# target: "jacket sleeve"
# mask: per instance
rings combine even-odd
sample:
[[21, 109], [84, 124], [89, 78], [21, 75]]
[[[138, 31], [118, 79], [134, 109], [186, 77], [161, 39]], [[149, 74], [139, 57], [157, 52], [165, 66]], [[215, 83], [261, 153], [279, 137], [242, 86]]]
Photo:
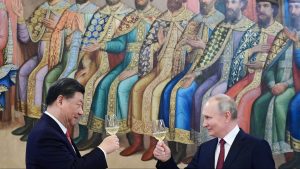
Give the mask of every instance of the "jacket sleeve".
[[198, 163], [199, 163], [200, 155], [201, 145], [198, 149], [197, 153], [195, 154], [192, 160], [185, 169], [196, 169], [201, 168]]
[[94, 149], [89, 153], [81, 157], [75, 153], [73, 149], [65, 136], [60, 134], [55, 133], [52, 131], [40, 131], [38, 134], [34, 133], [30, 135], [28, 140], [26, 152], [26, 168], [31, 169], [35, 168], [54, 169], [98, 169], [103, 169], [107, 168], [107, 165], [104, 153], [98, 148]]
[[262, 140], [258, 142], [253, 151], [252, 156], [253, 157], [252, 166], [251, 168], [256, 169], [263, 169], [261, 168], [270, 169], [275, 169], [275, 163], [272, 154], [271, 149], [267, 141], [263, 140]]
[[156, 166], [157, 169], [179, 169], [174, 161], [172, 157], [168, 160], [169, 161], [163, 162], [158, 160]]

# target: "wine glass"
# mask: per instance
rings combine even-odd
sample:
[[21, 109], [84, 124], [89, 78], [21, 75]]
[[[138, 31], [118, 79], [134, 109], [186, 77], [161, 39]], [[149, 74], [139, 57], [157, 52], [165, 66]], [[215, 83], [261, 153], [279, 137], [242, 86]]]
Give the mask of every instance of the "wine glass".
[[119, 128], [119, 123], [115, 114], [110, 114], [112, 115], [105, 115], [105, 126], [106, 132], [110, 134], [110, 135], [114, 135], [118, 132]]
[[163, 141], [166, 136], [167, 130], [165, 126], [164, 121], [161, 119], [157, 120], [154, 120], [152, 123], [153, 135], [157, 140], [162, 141]]

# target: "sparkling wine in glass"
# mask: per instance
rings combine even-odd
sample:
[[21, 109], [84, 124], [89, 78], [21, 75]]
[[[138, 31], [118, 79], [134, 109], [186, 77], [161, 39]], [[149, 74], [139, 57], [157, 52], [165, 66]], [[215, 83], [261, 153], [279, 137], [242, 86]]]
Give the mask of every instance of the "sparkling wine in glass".
[[160, 120], [154, 120], [152, 123], [153, 135], [157, 140], [162, 141], [163, 141], [166, 136], [167, 130], [165, 126], [164, 122], [161, 118]]
[[110, 134], [110, 135], [114, 135], [118, 132], [119, 128], [119, 123], [115, 114], [110, 114], [112, 115], [106, 115], [105, 118], [105, 126], [106, 132]]

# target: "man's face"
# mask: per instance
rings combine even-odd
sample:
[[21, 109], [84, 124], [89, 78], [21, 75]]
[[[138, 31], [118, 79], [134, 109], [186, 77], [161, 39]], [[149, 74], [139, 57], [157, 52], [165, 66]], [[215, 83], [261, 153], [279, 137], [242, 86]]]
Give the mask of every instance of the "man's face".
[[106, 3], [111, 6], [112, 5], [114, 5], [120, 2], [120, 0], [106, 0]]
[[223, 136], [224, 131], [226, 128], [226, 124], [228, 120], [225, 116], [225, 113], [220, 112], [218, 105], [218, 101], [214, 100], [210, 100], [204, 105], [203, 110], [204, 120], [203, 125], [208, 131], [208, 133], [210, 136], [222, 138]]
[[141, 10], [145, 9], [146, 5], [147, 6], [149, 2], [149, 0], [135, 0], [135, 3], [136, 9]]
[[199, 0], [200, 4], [200, 11], [202, 15], [207, 15], [213, 8], [215, 4], [216, 0]]
[[65, 119], [68, 124], [72, 126], [76, 125], [79, 121], [81, 116], [83, 113], [83, 108], [82, 110], [83, 104], [83, 94], [79, 92], [76, 92], [72, 98], [63, 98], [62, 101], [62, 110], [65, 114]]
[[300, 23], [300, 3], [289, 3], [289, 11], [291, 15], [292, 23], [296, 24], [296, 23], [300, 24], [299, 21]]
[[168, 10], [172, 11], [172, 12], [177, 10], [181, 8], [183, 4], [183, 0], [168, 0], [167, 2], [167, 6]]
[[225, 18], [226, 16], [226, 21], [229, 22], [233, 23], [237, 20], [240, 15], [242, 7], [243, 7], [243, 2], [242, 4], [241, 0], [225, 0], [226, 4], [226, 13]]
[[262, 26], [263, 28], [266, 25], [268, 25], [270, 21], [273, 16], [274, 9], [272, 8], [272, 4], [269, 2], [259, 2], [258, 4], [257, 2], [256, 8], [258, 20], [258, 24]]

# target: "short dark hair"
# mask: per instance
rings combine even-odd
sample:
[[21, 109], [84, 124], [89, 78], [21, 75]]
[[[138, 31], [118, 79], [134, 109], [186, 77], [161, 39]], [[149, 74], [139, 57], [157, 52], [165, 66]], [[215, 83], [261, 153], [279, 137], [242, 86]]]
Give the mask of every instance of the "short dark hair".
[[46, 97], [46, 105], [50, 105], [57, 99], [59, 95], [61, 95], [67, 98], [72, 98], [76, 92], [80, 92], [80, 93], [84, 94], [85, 90], [84, 86], [80, 84], [77, 80], [69, 78], [62, 78], [57, 81], [49, 88], [48, 93]]
[[273, 10], [273, 15], [274, 19], [278, 14], [279, 12], [279, 5], [274, 3], [271, 3]]
[[273, 15], [274, 19], [278, 14], [279, 10], [279, 5], [277, 3], [271, 2], [267, 0], [266, 1], [262, 0], [256, 2], [269, 2], [270, 3], [273, 10]]

